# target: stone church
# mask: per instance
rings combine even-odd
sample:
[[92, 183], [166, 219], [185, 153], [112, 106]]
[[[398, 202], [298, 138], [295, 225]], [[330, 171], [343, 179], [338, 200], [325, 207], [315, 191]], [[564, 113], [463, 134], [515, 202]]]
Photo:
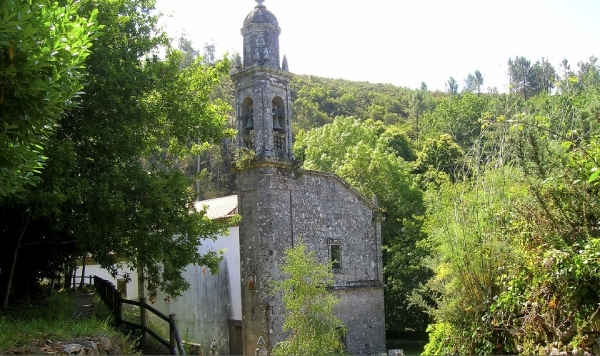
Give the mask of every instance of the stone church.
[[376, 200], [366, 198], [336, 175], [322, 172], [302, 170], [292, 154], [290, 82], [294, 75], [289, 71], [286, 56], [280, 63], [279, 42], [280, 29], [277, 19], [263, 4], [264, 0], [257, 0], [257, 4], [245, 19], [241, 31], [243, 38], [243, 57], [236, 60], [231, 75], [235, 88], [237, 127], [236, 148], [253, 150], [256, 156], [252, 163], [237, 173], [237, 195], [197, 203], [198, 208], [207, 207], [209, 218], [223, 219], [237, 212], [243, 217], [239, 226], [230, 227], [229, 234], [203, 244], [201, 253], [211, 249], [224, 249], [224, 259], [217, 274], [213, 276], [200, 266], [189, 266], [184, 273], [193, 286], [182, 296], [172, 300], [157, 298], [157, 309], [177, 315], [179, 329], [184, 338], [201, 343], [208, 354], [210, 344], [221, 354], [237, 354], [254, 355], [259, 349], [270, 354], [271, 349], [286, 336], [282, 330], [284, 311], [280, 297], [272, 295], [270, 281], [283, 278], [280, 269], [285, 250], [302, 240], [323, 264], [331, 262], [336, 282], [330, 291], [340, 299], [333, 312], [345, 323], [348, 332], [342, 337], [349, 354], [366, 354], [385, 353], [385, 334], [383, 284], [382, 247]]

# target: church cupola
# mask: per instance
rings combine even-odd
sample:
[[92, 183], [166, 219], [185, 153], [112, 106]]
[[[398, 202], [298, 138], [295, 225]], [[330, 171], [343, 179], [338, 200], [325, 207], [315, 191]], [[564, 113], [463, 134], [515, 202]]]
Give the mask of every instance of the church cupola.
[[280, 68], [279, 61], [279, 36], [281, 31], [276, 18], [263, 4], [264, 0], [257, 0], [258, 5], [247, 16], [245, 20], [241, 31], [244, 39], [244, 49], [243, 53], [244, 61], [244, 67], [257, 66], [266, 66]]
[[244, 43], [243, 58], [238, 55], [234, 56], [234, 68], [231, 73], [231, 77], [235, 84], [236, 98], [236, 127], [237, 131], [236, 148], [243, 148], [252, 149], [258, 158], [271, 157], [292, 161], [291, 149], [292, 145], [290, 82], [293, 76], [289, 71], [287, 59], [284, 55], [281, 65], [279, 55], [279, 36], [281, 32], [277, 19], [263, 4], [264, 0], [255, 0], [258, 4], [246, 17], [241, 31]]

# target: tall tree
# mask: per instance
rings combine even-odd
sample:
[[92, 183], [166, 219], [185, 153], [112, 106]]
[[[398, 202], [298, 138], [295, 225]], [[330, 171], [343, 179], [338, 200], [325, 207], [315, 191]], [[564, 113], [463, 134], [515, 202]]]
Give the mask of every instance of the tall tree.
[[75, 105], [78, 96], [83, 87], [83, 64], [97, 35], [98, 26], [95, 22], [97, 11], [91, 12], [84, 17], [77, 16], [78, 3], [71, 1], [62, 6], [57, 2], [45, 0], [18, 1], [10, 0], [2, 0], [3, 19], [0, 34], [0, 198], [21, 190], [26, 185], [32, 185], [39, 180], [39, 173], [44, 161], [44, 149], [49, 138], [53, 133], [64, 110]]
[[481, 87], [483, 84], [483, 77], [480, 71], [476, 70], [472, 75], [470, 72], [465, 80], [464, 87], [464, 91], [477, 92], [477, 94], [480, 94]]
[[508, 63], [509, 76], [510, 80], [511, 92], [519, 93], [525, 99], [529, 98], [532, 94], [533, 79], [533, 75], [530, 61], [524, 57], [516, 56], [515, 59], [509, 58]]
[[419, 122], [426, 108], [425, 97], [427, 90], [426, 84], [422, 81], [421, 88], [414, 91], [410, 93], [409, 100], [409, 108], [411, 113], [414, 117], [415, 121], [415, 129], [414, 127], [416, 141], [420, 140], [419, 139]]
[[556, 80], [556, 73], [553, 67], [546, 59], [542, 58], [542, 62], [538, 61], [532, 66], [530, 61], [523, 57], [518, 56], [513, 60], [509, 57], [508, 66], [511, 89], [511, 92], [518, 93], [526, 100], [531, 97], [539, 94], [543, 92], [548, 93], [554, 88], [554, 84]]
[[[195, 263], [217, 268], [219, 257], [215, 254], [199, 255], [197, 251], [202, 239], [209, 238], [222, 231], [223, 226], [209, 219], [194, 207], [195, 195], [190, 188], [193, 183], [180, 164], [182, 158], [202, 152], [233, 132], [227, 128], [226, 115], [231, 108], [221, 100], [208, 100], [212, 90], [229, 68], [229, 63], [225, 58], [206, 68], [197, 60], [182, 69], [183, 56], [181, 52], [168, 48], [168, 39], [157, 29], [158, 18], [152, 15], [153, 0], [80, 1], [79, 13], [84, 17], [98, 9], [98, 22], [104, 25], [104, 35], [95, 42], [95, 52], [86, 59], [88, 86], [83, 104], [63, 118], [55, 136], [49, 143], [47, 174], [43, 174], [39, 189], [32, 190], [11, 206], [2, 222], [3, 231], [15, 231], [20, 220], [10, 219], [21, 211], [30, 222], [23, 238], [29, 247], [22, 253], [31, 260], [53, 261], [59, 257], [72, 264], [74, 259], [89, 253], [104, 267], [114, 270], [117, 265], [124, 264], [137, 268], [152, 297], [158, 288], [171, 295], [177, 295], [188, 286], [180, 274], [185, 265]], [[31, 247], [34, 243], [49, 246], [60, 245], [69, 255], [46, 255]], [[167, 57], [161, 58], [156, 55], [162, 46]]]
[[452, 77], [450, 77], [448, 81], [445, 84], [446, 88], [446, 92], [452, 95], [457, 94], [458, 92], [458, 82]]

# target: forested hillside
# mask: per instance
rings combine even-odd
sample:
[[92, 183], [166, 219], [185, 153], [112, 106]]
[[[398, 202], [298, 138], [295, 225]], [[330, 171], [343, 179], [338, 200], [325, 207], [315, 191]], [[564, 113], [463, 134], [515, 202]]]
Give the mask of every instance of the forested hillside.
[[294, 150], [306, 168], [335, 172], [367, 195], [377, 194], [384, 218], [383, 223], [387, 324], [389, 335], [428, 330], [430, 341], [425, 351], [429, 354], [485, 354], [550, 352], [552, 348], [598, 351], [599, 319], [600, 246], [598, 222], [600, 217], [598, 198], [600, 149], [598, 143], [600, 112], [600, 69], [594, 57], [572, 69], [565, 60], [558, 76], [546, 60], [532, 64], [522, 56], [509, 60], [511, 93], [483, 92], [477, 72], [465, 80], [465, 90], [459, 93], [452, 77], [445, 93], [427, 91], [426, 86], [416, 90], [388, 86], [300, 76], [295, 79], [293, 87], [297, 132]]

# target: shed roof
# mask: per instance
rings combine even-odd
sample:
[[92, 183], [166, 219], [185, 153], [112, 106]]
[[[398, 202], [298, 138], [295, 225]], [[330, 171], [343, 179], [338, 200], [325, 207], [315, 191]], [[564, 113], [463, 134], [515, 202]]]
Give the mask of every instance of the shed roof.
[[232, 216], [238, 212], [238, 203], [237, 194], [228, 196], [212, 199], [194, 202], [196, 210], [201, 210], [205, 206], [207, 206], [207, 212], [206, 216], [211, 219], [215, 220], [228, 218]]

